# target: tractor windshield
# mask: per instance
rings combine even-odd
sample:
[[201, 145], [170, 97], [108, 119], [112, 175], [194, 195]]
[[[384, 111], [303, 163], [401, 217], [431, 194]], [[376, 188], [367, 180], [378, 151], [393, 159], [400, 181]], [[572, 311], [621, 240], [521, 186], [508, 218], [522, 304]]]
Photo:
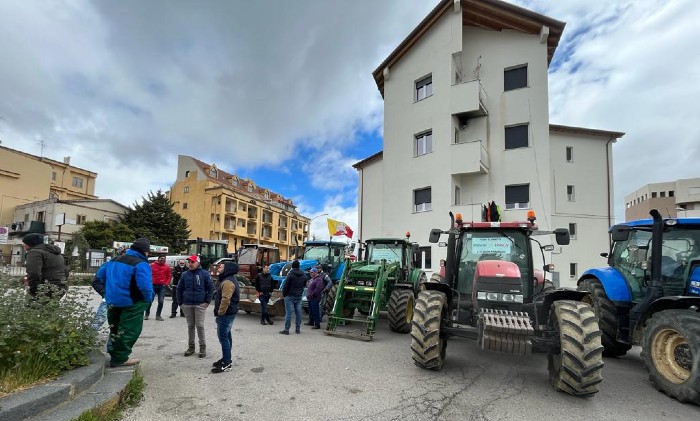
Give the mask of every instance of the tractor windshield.
[[238, 262], [240, 264], [255, 265], [257, 261], [257, 254], [258, 248], [248, 247], [246, 248], [239, 249]]
[[480, 260], [497, 260], [515, 263], [520, 268], [521, 279], [531, 279], [533, 275], [526, 252], [528, 243], [525, 233], [519, 230], [493, 229], [479, 229], [465, 232], [461, 237], [459, 265], [457, 273], [457, 288], [460, 293], [471, 294], [476, 265]]
[[318, 260], [320, 264], [331, 264], [330, 251], [329, 247], [325, 245], [319, 246], [307, 246], [304, 252], [303, 260]]
[[382, 260], [386, 260], [387, 263], [396, 262], [402, 262], [402, 250], [403, 248], [401, 244], [373, 243], [368, 244], [367, 258], [368, 264], [380, 264]]

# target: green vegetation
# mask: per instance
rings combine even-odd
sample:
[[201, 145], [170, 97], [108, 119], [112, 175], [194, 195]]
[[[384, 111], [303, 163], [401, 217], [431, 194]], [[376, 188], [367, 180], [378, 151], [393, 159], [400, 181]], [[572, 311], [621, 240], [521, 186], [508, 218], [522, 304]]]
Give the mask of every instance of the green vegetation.
[[73, 421], [116, 421], [121, 419], [123, 410], [137, 405], [143, 397], [143, 392], [145, 383], [138, 369], [134, 373], [133, 377], [119, 397], [118, 402], [112, 402], [85, 412], [81, 416], [74, 419]]
[[56, 376], [68, 369], [89, 364], [89, 353], [98, 347], [97, 334], [91, 326], [94, 310], [87, 304], [88, 298], [87, 294], [71, 289], [61, 301], [49, 300], [30, 301], [18, 280], [0, 276], [0, 320], [4, 320], [0, 327], [0, 394], [6, 394]]
[[190, 233], [186, 220], [174, 211], [169, 199], [162, 191], [159, 190], [155, 193], [149, 192], [142, 202], [133, 204], [133, 209], [129, 211], [121, 218], [121, 222], [134, 231], [134, 238], [144, 237], [149, 239], [152, 244], [167, 246], [174, 251], [183, 247], [181, 241], [187, 239]]

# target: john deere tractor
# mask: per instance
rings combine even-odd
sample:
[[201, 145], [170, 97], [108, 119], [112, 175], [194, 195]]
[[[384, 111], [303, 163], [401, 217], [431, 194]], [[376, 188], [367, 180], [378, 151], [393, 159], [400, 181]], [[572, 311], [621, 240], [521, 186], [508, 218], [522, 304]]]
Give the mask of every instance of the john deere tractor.
[[[547, 351], [550, 382], [556, 390], [579, 396], [591, 396], [598, 392], [603, 367], [601, 337], [597, 319], [592, 308], [582, 301], [587, 294], [579, 291], [553, 288], [545, 282], [544, 273], [553, 268], [545, 263], [544, 251], [553, 250], [553, 245], [542, 245], [535, 236], [554, 236], [558, 245], [569, 244], [569, 230], [539, 231], [535, 223], [534, 213], [529, 214], [526, 222], [463, 222], [460, 214], [455, 217], [450, 211], [451, 224], [448, 230], [432, 229], [430, 235], [430, 243], [438, 243], [441, 234], [448, 234], [445, 277], [425, 283], [425, 289], [418, 294], [413, 315], [411, 338], [412, 357], [415, 364], [426, 369], [441, 370], [445, 361], [448, 338], [459, 337], [477, 340], [481, 349], [516, 354], [530, 354], [533, 349]], [[541, 269], [535, 266], [534, 260], [542, 263]]]
[[657, 210], [650, 210], [652, 219], [634, 221], [614, 226], [610, 229], [611, 243], [610, 253], [602, 253], [608, 260], [609, 267], [587, 270], [578, 282], [579, 288], [587, 294], [584, 300], [592, 305], [599, 318], [605, 355], [622, 356], [634, 345], [641, 345], [643, 361], [656, 388], [679, 401], [700, 404], [700, 218], [663, 219]]
[[[416, 266], [420, 255], [418, 243], [411, 243], [408, 236], [404, 239], [390, 238], [369, 239], [365, 243], [365, 260], [353, 262], [347, 259], [345, 270], [338, 284], [334, 286], [328, 297], [328, 302], [333, 302], [325, 334], [371, 341], [375, 333], [380, 311], [387, 311], [390, 328], [394, 332], [410, 333], [415, 299], [421, 284], [427, 281], [425, 273]], [[350, 322], [362, 326], [351, 330], [338, 329]], [[357, 309], [364, 317], [352, 318]]]

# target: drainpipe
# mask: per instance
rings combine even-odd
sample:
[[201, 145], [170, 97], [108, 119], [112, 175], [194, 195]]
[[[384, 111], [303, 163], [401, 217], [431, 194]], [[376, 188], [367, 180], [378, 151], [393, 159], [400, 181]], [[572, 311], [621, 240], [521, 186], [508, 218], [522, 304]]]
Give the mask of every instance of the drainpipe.
[[611, 178], [610, 174], [611, 170], [610, 165], [610, 155], [611, 143], [616, 139], [612, 136], [606, 143], [606, 175], [607, 183], [606, 187], [607, 191], [607, 207], [608, 223], [608, 227], [612, 227], [611, 200]]

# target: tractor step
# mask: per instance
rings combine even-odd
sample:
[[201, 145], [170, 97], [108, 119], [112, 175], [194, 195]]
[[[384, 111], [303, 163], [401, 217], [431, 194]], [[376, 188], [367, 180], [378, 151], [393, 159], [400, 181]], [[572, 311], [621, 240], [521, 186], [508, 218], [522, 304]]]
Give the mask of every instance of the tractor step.
[[528, 355], [532, 352], [532, 343], [531, 338], [534, 332], [529, 315], [524, 312], [517, 312], [502, 310], [482, 309], [479, 314], [478, 325], [478, 341], [482, 349], [486, 350], [503, 352], [515, 354]]

